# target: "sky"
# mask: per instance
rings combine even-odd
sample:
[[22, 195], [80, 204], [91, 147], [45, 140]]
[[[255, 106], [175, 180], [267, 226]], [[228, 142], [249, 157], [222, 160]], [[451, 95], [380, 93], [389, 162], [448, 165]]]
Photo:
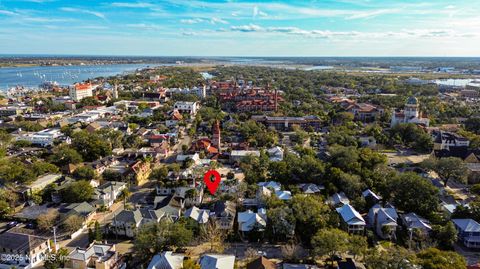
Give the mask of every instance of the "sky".
[[0, 54], [51, 54], [106, 55], [186, 56], [480, 56], [480, 0], [459, 0], [455, 1], [435, 0], [358, 0], [278, 1], [162, 0], [114, 1], [92, 0], [0, 0]]

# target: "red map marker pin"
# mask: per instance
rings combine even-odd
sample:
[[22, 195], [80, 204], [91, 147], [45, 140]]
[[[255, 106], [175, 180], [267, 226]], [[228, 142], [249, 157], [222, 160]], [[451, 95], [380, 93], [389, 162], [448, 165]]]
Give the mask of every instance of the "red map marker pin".
[[[204, 176], [204, 181], [211, 194], [214, 195], [220, 183], [221, 179], [221, 177], [219, 173], [215, 170], [210, 170], [206, 172]], [[213, 182], [212, 180], [212, 175], [214, 178]]]

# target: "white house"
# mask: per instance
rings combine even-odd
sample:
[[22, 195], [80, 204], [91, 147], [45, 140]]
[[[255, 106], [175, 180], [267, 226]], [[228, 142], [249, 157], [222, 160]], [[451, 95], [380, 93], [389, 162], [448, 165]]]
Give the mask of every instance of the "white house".
[[280, 146], [276, 146], [267, 150], [267, 153], [269, 157], [270, 161], [276, 162], [278, 161], [282, 161], [284, 156], [284, 152], [283, 148], [279, 147]]
[[197, 112], [199, 108], [199, 103], [197, 102], [191, 102], [177, 101], [174, 105], [174, 109], [179, 111], [180, 113], [185, 114], [196, 115]]
[[410, 213], [406, 214], [401, 215], [402, 224], [406, 227], [405, 228], [410, 231], [416, 230], [420, 230], [426, 233], [430, 232], [432, 229], [429, 222], [425, 219], [421, 217], [414, 213]]
[[182, 254], [175, 254], [171, 251], [167, 251], [162, 253], [154, 255], [147, 268], [148, 269], [179, 269], [183, 268], [183, 261], [185, 256]]
[[[377, 204], [370, 209], [368, 215], [368, 225], [373, 228], [378, 235], [384, 239], [388, 238], [392, 235], [395, 235], [394, 231], [395, 231], [397, 227], [397, 223], [398, 215], [394, 207], [390, 207], [384, 208]], [[390, 233], [386, 233], [387, 230], [390, 230]]]
[[200, 263], [201, 269], [233, 269], [235, 264], [235, 257], [234, 255], [214, 254], [204, 254], [200, 259]]
[[266, 227], [266, 221], [267, 217], [266, 214], [266, 209], [262, 208], [260, 208], [259, 210], [258, 208], [258, 213], [256, 213], [250, 210], [248, 210], [244, 212], [239, 212], [238, 215], [238, 219], [237, 219], [239, 226], [239, 231], [244, 232], [248, 232], [253, 230], [256, 229], [260, 231], [264, 230]]
[[22, 133], [20, 130], [19, 134], [15, 135], [17, 141], [21, 141], [21, 140], [30, 142], [34, 145], [43, 146], [48, 146], [53, 145], [55, 139], [59, 138], [62, 134], [59, 129], [46, 129], [38, 132], [34, 132]]
[[[7, 232], [0, 234], [0, 254], [2, 258], [0, 261], [0, 268], [8, 268], [29, 269], [38, 266], [40, 266], [45, 259], [46, 255], [51, 251], [50, 240], [47, 238], [26, 234], [7, 231]], [[21, 259], [17, 259], [14, 257], [21, 257]], [[13, 257], [10, 259], [7, 257]]]
[[346, 229], [349, 233], [363, 233], [364, 229], [366, 225], [365, 221], [358, 211], [355, 210], [351, 205], [347, 204], [346, 204], [341, 207], [337, 208], [336, 209], [337, 213], [339, 214], [342, 219], [344, 225]]
[[185, 217], [194, 219], [197, 223], [202, 224], [204, 224], [208, 222], [210, 213], [210, 210], [204, 209], [200, 209], [195, 206], [194, 206], [190, 208], [185, 212]]
[[94, 195], [94, 199], [95, 199], [98, 205], [102, 206], [111, 207], [116, 199], [120, 196], [123, 190], [127, 188], [127, 183], [124, 182], [110, 181], [96, 188]]

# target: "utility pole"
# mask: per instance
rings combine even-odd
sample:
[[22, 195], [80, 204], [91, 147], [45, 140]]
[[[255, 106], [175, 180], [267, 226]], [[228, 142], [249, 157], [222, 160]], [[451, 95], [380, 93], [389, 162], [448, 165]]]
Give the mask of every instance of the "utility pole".
[[53, 230], [54, 242], [55, 251], [57, 252], [57, 247], [56, 232], [56, 226], [53, 226]]

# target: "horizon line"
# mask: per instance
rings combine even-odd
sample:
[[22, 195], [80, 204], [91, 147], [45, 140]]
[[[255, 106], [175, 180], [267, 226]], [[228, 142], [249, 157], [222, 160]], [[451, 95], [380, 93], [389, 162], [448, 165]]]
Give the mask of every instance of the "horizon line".
[[436, 56], [418, 56], [413, 55], [409, 56], [401, 56], [397, 55], [385, 56], [360, 55], [354, 56], [303, 56], [281, 55], [268, 56], [266, 55], [246, 55], [242, 56], [234, 55], [170, 55], [141, 55], [101, 54], [53, 54], [33, 53], [29, 54], [17, 53], [1, 53], [0, 58], [7, 56], [19, 56], [42, 57], [46, 57], [50, 56], [61, 57], [147, 57], [154, 58], [152, 57], [165, 58], [232, 58], [480, 58], [480, 56]]

